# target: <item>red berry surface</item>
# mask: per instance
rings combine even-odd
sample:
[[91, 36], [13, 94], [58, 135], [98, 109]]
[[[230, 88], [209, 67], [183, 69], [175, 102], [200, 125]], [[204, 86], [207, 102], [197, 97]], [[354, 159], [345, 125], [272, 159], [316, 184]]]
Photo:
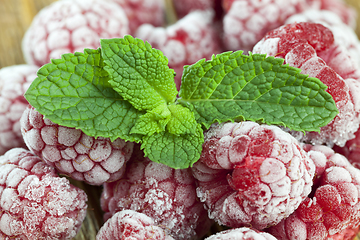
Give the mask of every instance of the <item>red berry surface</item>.
[[[301, 22], [314, 22], [319, 23], [325, 26], [330, 29], [334, 36], [334, 44], [338, 46], [338, 48], [343, 49], [338, 52], [343, 55], [347, 63], [345, 68], [353, 68], [356, 73], [360, 67], [360, 43], [358, 37], [355, 32], [353, 28], [343, 22], [339, 16], [335, 13], [331, 11], [327, 10], [310, 9], [297, 14], [293, 15], [286, 20], [286, 24], [290, 23]], [[349, 62], [348, 56], [344, 56], [348, 54], [351, 59]], [[353, 67], [349, 66], [353, 65]]]
[[129, 21], [129, 25], [130, 33], [134, 33], [138, 27], [142, 24], [147, 23], [151, 24], [156, 27], [164, 25], [165, 15], [165, 0], [110, 0], [118, 4], [123, 8], [126, 15]]
[[192, 169], [194, 177], [198, 180], [197, 194], [201, 201], [205, 203], [210, 217], [214, 219], [221, 225], [232, 227], [250, 226], [260, 229], [276, 224], [291, 214], [307, 196], [311, 192], [312, 182], [315, 172], [315, 165], [303, 150], [296, 139], [276, 126], [260, 125], [254, 122], [226, 123], [222, 125], [213, 125], [205, 135], [202, 154], [199, 161], [194, 164]]
[[167, 27], [155, 27], [149, 24], [145, 24], [139, 27], [135, 35], [138, 38], [148, 41], [153, 47], [162, 51], [169, 61], [169, 67], [175, 70], [176, 74], [175, 81], [178, 91], [180, 87], [182, 74], [184, 65], [189, 65], [194, 63], [201, 59], [205, 58], [210, 59], [213, 54], [216, 54], [221, 52], [220, 42], [218, 34], [213, 24], [213, 11], [194, 11], [185, 16], [174, 24]]
[[0, 157], [0, 232], [0, 239], [27, 239], [31, 240], [48, 239], [57, 239], [61, 240], [74, 238], [86, 215], [87, 204], [86, 206], [87, 197], [84, 191], [76, 187], [71, 185], [67, 179], [58, 177], [54, 169], [46, 164], [39, 158], [27, 150], [20, 148], [13, 148]]
[[53, 58], [60, 58], [61, 54], [68, 53], [72, 53], [76, 51], [81, 52], [86, 48], [97, 49], [100, 45], [100, 38], [111, 38], [122, 37], [129, 32], [129, 23], [126, 15], [123, 9], [118, 5], [110, 1], [96, 0], [64, 0], [57, 1], [44, 8], [35, 16], [22, 41], [22, 48], [25, 59], [27, 63], [41, 66], [49, 62]]
[[167, 234], [162, 228], [156, 225], [153, 219], [142, 213], [137, 212], [132, 210], [124, 210], [116, 213], [109, 219], [105, 223], [101, 228], [97, 234], [96, 240], [143, 240], [147, 239], [162, 240], [175, 240], [171, 236]]
[[25, 142], [29, 149], [44, 160], [48, 164], [54, 167], [60, 172], [77, 180], [85, 182], [92, 185], [100, 185], [108, 181], [114, 181], [122, 177], [124, 173], [126, 163], [129, 159], [133, 151], [134, 144], [120, 139], [111, 142], [109, 138], [103, 138], [99, 137], [96, 139], [85, 134], [79, 129], [65, 127], [54, 123], [47, 119], [33, 108], [29, 106], [24, 112], [21, 118], [21, 129]]
[[244, 227], [240, 228], [235, 228], [228, 230], [223, 231], [213, 235], [205, 239], [206, 240], [276, 240], [276, 238], [269, 234], [264, 232], [257, 231], [257, 230]]
[[36, 74], [38, 67], [34, 65], [29, 65], [24, 64], [20, 65], [17, 65], [5, 67], [0, 70], [0, 142], [0, 155], [4, 154], [8, 150], [15, 147], [21, 147], [26, 148], [20, 129], [20, 119], [24, 110], [27, 107], [28, 103], [24, 97], [24, 94], [33, 80], [36, 78]]
[[118, 211], [127, 210], [133, 210], [145, 214], [154, 219], [155, 225], [159, 226], [164, 229], [167, 234], [171, 235], [174, 239], [181, 240], [199, 239], [208, 231], [212, 222], [208, 217], [203, 205], [196, 197], [196, 192], [195, 179], [192, 177], [190, 169], [173, 169], [165, 165], [153, 162], [146, 158], [138, 157], [134, 157], [129, 162], [126, 168], [124, 177], [114, 182], [105, 183], [103, 192], [101, 198], [101, 206], [105, 214], [105, 220]]
[[[277, 225], [268, 229], [268, 232], [280, 240], [291, 239], [305, 240], [306, 239], [327, 239], [333, 235], [340, 233], [346, 229], [350, 230], [359, 226], [360, 222], [360, 196], [359, 192], [360, 186], [360, 171], [351, 165], [344, 156], [336, 153], [326, 146], [321, 146], [305, 145], [304, 148], [312, 158], [320, 157], [326, 159], [326, 165], [324, 170], [314, 187], [312, 192], [306, 200], [302, 202], [296, 211]], [[340, 236], [338, 234], [335, 238]]]
[[322, 24], [306, 22], [296, 23], [288, 24], [268, 32], [262, 40], [256, 44], [253, 50], [254, 53], [261, 53], [283, 58], [287, 64], [301, 69], [303, 74], [307, 74], [311, 77], [316, 77], [329, 87], [325, 90], [331, 94], [336, 103], [339, 113], [329, 124], [321, 128], [320, 133], [314, 132], [310, 132], [303, 136], [301, 140], [317, 144], [321, 144], [325, 143], [330, 146], [335, 145], [343, 146], [347, 140], [353, 138], [355, 133], [359, 127], [360, 120], [359, 116], [360, 110], [360, 103], [358, 93], [360, 91], [359, 82], [353, 79], [359, 79], [359, 71], [354, 66], [353, 62], [345, 50], [334, 41], [334, 36], [331, 31]]

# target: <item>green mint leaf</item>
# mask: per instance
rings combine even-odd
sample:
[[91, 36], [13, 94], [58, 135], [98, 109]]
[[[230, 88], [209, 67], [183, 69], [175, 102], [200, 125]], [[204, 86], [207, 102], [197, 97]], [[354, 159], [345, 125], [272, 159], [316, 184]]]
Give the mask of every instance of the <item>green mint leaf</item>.
[[212, 123], [239, 120], [248, 120], [264, 122], [268, 124], [282, 125], [297, 131], [320, 131], [320, 127], [325, 126], [337, 115], [338, 111], [331, 95], [326, 92], [327, 86], [318, 79], [309, 77], [300, 73], [301, 70], [287, 65], [283, 65], [283, 59], [266, 56], [262, 54], [255, 54], [243, 55], [241, 50], [236, 52], [227, 52], [213, 56], [210, 61], [201, 60], [190, 66], [185, 66], [178, 102], [192, 110], [198, 122], [209, 128]]
[[115, 91], [110, 87], [108, 72], [104, 70], [104, 63], [102, 58], [100, 49], [95, 50], [85, 49], [83, 53], [65, 54], [59, 59], [52, 60], [52, 62], [41, 67], [38, 72], [38, 76], [33, 82], [25, 94], [26, 99], [33, 107], [47, 118], [60, 125], [80, 129], [89, 136], [99, 137], [108, 137], [112, 140], [118, 138], [122, 138], [126, 140], [139, 142], [142, 136], [135, 134], [129, 134], [136, 121], [144, 113], [134, 108], [129, 102], [125, 100]]
[[194, 114], [187, 108], [179, 104], [169, 104], [169, 109], [171, 113], [171, 117], [169, 122], [166, 127], [168, 132], [176, 135], [185, 134], [193, 134], [197, 132], [196, 129], [198, 124], [195, 119]]
[[144, 151], [145, 155], [151, 160], [155, 162], [161, 163], [173, 168], [178, 169], [182, 169], [190, 167], [200, 158], [201, 153], [202, 149], [202, 145], [204, 141], [203, 131], [199, 123], [194, 134], [175, 135], [166, 131], [164, 132], [156, 133], [152, 135], [144, 137], [141, 147]]
[[148, 112], [140, 117], [137, 121], [135, 125], [131, 130], [131, 133], [133, 133], [145, 135], [150, 135], [164, 131], [167, 124], [170, 120], [171, 116], [171, 113], [167, 107], [168, 106], [160, 105], [158, 107]]
[[112, 78], [109, 82], [113, 87], [124, 99], [129, 101], [137, 110], [150, 110], [156, 108], [157, 106], [174, 102], [178, 93], [176, 87], [174, 80], [174, 70], [168, 67], [168, 60], [160, 50], [152, 48], [150, 44], [140, 39], [134, 38], [130, 36], [125, 36], [124, 38], [112, 39], [101, 39], [102, 55], [107, 66], [104, 68], [108, 71]]

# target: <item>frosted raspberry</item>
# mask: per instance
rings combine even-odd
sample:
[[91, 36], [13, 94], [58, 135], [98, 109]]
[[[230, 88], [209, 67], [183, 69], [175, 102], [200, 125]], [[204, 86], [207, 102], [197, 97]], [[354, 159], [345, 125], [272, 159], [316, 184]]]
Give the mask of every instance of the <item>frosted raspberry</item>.
[[205, 135], [202, 154], [199, 161], [193, 165], [193, 175], [198, 181], [197, 194], [201, 201], [207, 206], [210, 217], [222, 225], [233, 227], [251, 226], [258, 229], [263, 229], [271, 225], [276, 224], [293, 212], [311, 191], [312, 181], [315, 171], [315, 165], [301, 147], [296, 139], [276, 126], [261, 125], [249, 121], [237, 123], [226, 123], [222, 125], [213, 125]]
[[24, 112], [21, 118], [21, 129], [25, 142], [29, 149], [44, 160], [48, 164], [54, 167], [60, 172], [73, 178], [80, 181], [84, 181], [92, 185], [100, 185], [108, 181], [114, 181], [123, 176], [126, 162], [129, 160], [133, 150], [133, 143], [118, 139], [113, 142], [108, 138], [103, 138], [99, 137], [96, 139], [85, 134], [81, 130], [62, 126], [54, 123], [47, 119], [33, 108], [29, 106]]
[[129, 23], [130, 33], [134, 33], [138, 27], [142, 24], [147, 23], [151, 24], [154, 26], [161, 26], [164, 24], [165, 14], [165, 0], [110, 0], [120, 5], [124, 10], [127, 16]]
[[342, 50], [338, 51], [342, 54], [348, 54], [354, 63], [348, 60], [346, 65], [347, 68], [351, 68], [351, 64], [354, 72], [360, 68], [360, 43], [358, 37], [353, 29], [349, 26], [344, 23], [338, 15], [333, 12], [326, 10], [319, 10], [312, 9], [290, 16], [285, 22], [286, 24], [290, 23], [301, 22], [310, 22], [319, 23], [325, 26], [330, 29], [334, 36], [334, 43]]
[[101, 198], [101, 206], [105, 214], [105, 220], [116, 212], [128, 209], [142, 213], [154, 219], [155, 225], [159, 226], [164, 229], [167, 234], [178, 240], [185, 240], [198, 239], [205, 235], [209, 229], [212, 222], [209, 219], [202, 203], [199, 202], [196, 196], [195, 185], [195, 179], [192, 177], [190, 169], [173, 169], [165, 165], [153, 162], [146, 158], [138, 157], [131, 159], [127, 165], [124, 177], [117, 181], [103, 184], [104, 189]]
[[205, 239], [206, 240], [276, 240], [276, 238], [271, 235], [267, 233], [244, 227], [242, 228], [236, 228], [220, 232]]
[[304, 141], [311, 142], [315, 144], [321, 144], [325, 143], [330, 146], [334, 144], [341, 146], [348, 140], [354, 137], [354, 133], [359, 127], [360, 120], [359, 116], [360, 110], [360, 101], [358, 95], [360, 88], [359, 83], [353, 79], [360, 79], [359, 71], [354, 66], [353, 62], [345, 50], [334, 42], [334, 37], [331, 31], [323, 25], [315, 23], [303, 22], [299, 23], [288, 24], [267, 33], [263, 39], [257, 43], [253, 50], [254, 53], [261, 53], [283, 58], [287, 64], [302, 69], [302, 74], [307, 74], [311, 77], [316, 77], [328, 86], [327, 91], [334, 99], [339, 110], [339, 114], [326, 126], [322, 127], [320, 133], [314, 132], [310, 132], [300, 138]]
[[19, 148], [13, 148], [0, 157], [0, 187], [1, 191], [0, 202], [0, 239], [26, 239], [30, 240], [47, 239], [71, 239], [75, 236], [81, 225], [86, 215], [87, 204], [86, 206], [87, 197], [84, 191], [76, 187], [71, 185], [67, 179], [58, 177], [53, 168], [45, 164], [42, 160], [25, 149]]
[[73, 52], [77, 51], [82, 52], [84, 48], [88, 48], [95, 49], [100, 47], [100, 38], [109, 38], [122, 37], [129, 32], [129, 25], [127, 17], [121, 7], [111, 1], [95, 0], [64, 0], [57, 1], [46, 7], [39, 12], [32, 21], [31, 25], [25, 34], [22, 42], [22, 46], [24, 57], [27, 63], [40, 66], [46, 64], [53, 58], [60, 58], [61, 54]]
[[161, 226], [156, 226], [154, 220], [146, 215], [132, 210], [124, 210], [114, 214], [111, 218], [106, 221], [97, 234], [96, 239], [99, 240], [123, 240], [127, 239], [136, 240], [152, 239], [157, 240], [173, 240], [174, 238], [165, 233], [164, 229], [161, 228]]
[[318, 182], [313, 188], [313, 192], [303, 201], [295, 212], [286, 219], [280, 222], [279, 224], [268, 229], [267, 231], [279, 239], [332, 239], [333, 234], [335, 239], [340, 236], [334, 234], [345, 234], [347, 230], [355, 229], [360, 223], [360, 196], [359, 192], [360, 186], [360, 170], [353, 167], [343, 155], [337, 154], [332, 150], [325, 146], [319, 146], [305, 145], [304, 149], [311, 155], [327, 159], [325, 170], [321, 176]]
[[225, 47], [229, 50], [239, 50], [250, 51], [253, 47], [268, 31], [276, 28], [284, 24], [284, 22], [288, 17], [301, 11], [300, 5], [302, 4], [303, 0], [295, 0], [291, 1], [285, 0], [269, 0], [265, 1], [261, 0], [234, 0], [228, 1], [224, 0], [223, 4], [224, 8], [227, 13], [224, 15], [223, 22], [223, 29], [224, 33], [223, 39]]
[[136, 33], [136, 37], [148, 41], [153, 47], [162, 51], [169, 61], [169, 67], [174, 69], [177, 74], [175, 78], [176, 85], [179, 90], [181, 82], [181, 77], [183, 70], [183, 66], [192, 64], [203, 58], [210, 59], [213, 54], [216, 54], [221, 52], [219, 43], [220, 41], [217, 33], [213, 25], [213, 15], [211, 11], [194, 11], [178, 21], [176, 23], [165, 28], [161, 27], [156, 28], [149, 24], [145, 24], [139, 27]]
[[20, 125], [19, 121], [23, 112], [28, 104], [23, 95], [26, 91], [33, 80], [37, 77], [36, 74], [38, 67], [34, 65], [17, 65], [5, 67], [0, 70], [0, 155], [4, 154], [8, 150], [15, 147], [26, 147], [21, 134]]
[[359, 231], [360, 230], [360, 226], [356, 226], [358, 227], [351, 228], [347, 228], [338, 233], [331, 236], [326, 239], [328, 240], [353, 240]]

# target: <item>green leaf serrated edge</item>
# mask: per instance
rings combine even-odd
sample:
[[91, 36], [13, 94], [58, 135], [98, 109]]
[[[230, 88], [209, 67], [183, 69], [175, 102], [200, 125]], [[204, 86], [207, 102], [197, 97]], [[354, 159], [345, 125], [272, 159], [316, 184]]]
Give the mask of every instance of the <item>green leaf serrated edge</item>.
[[267, 57], [263, 54], [255, 54], [243, 55], [242, 51], [235, 52], [227, 52], [213, 56], [210, 61], [201, 60], [194, 64], [184, 68], [178, 102], [192, 110], [195, 114], [196, 120], [208, 129], [212, 123], [241, 120], [248, 120], [285, 126], [296, 131], [320, 131], [320, 127], [324, 126], [332, 120], [338, 113], [335, 103], [331, 95], [326, 92], [327, 86], [318, 79], [309, 77], [300, 73], [301, 70], [287, 65], [283, 65], [284, 58]]

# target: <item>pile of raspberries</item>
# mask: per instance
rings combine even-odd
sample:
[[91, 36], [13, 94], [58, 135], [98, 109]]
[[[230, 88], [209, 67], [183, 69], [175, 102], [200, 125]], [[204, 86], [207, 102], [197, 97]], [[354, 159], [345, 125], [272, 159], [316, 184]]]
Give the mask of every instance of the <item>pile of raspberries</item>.
[[[103, 188], [100, 203], [105, 222], [96, 235], [96, 240], [202, 240], [250, 240], [292, 240], [353, 239], [360, 230], [360, 44], [354, 31], [356, 24], [356, 12], [340, 0], [181, 0], [59, 0], [38, 12], [24, 37], [22, 46], [26, 64], [5, 67], [0, 70], [0, 239], [71, 239], [75, 237], [85, 219], [87, 210], [87, 197], [84, 191], [70, 184], [69, 178]], [[319, 79], [328, 86], [327, 92], [332, 96], [340, 113], [326, 126], [322, 127], [320, 132], [297, 132], [281, 127], [248, 121], [213, 124], [206, 132], [200, 160], [189, 169], [174, 169], [146, 158], [137, 144], [119, 139], [96, 138], [88, 136], [80, 130], [58, 125], [47, 119], [28, 104], [23, 95], [34, 78], [38, 68], [64, 53], [81, 51], [85, 48], [98, 48], [100, 38], [120, 38], [127, 34], [147, 41], [155, 48], [160, 49], [169, 60], [169, 67], [176, 71], [175, 83], [179, 90], [181, 83], [181, 74], [183, 66], [225, 51], [244, 50], [284, 59], [284, 63], [301, 69], [302, 73]]]

